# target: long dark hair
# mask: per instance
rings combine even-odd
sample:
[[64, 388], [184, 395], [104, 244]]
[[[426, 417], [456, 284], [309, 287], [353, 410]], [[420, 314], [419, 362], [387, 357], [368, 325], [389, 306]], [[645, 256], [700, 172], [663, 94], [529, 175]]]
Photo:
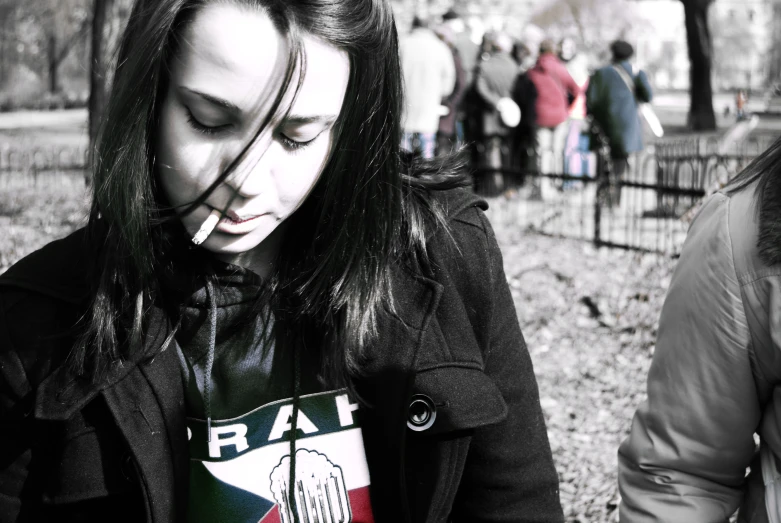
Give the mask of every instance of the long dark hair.
[[755, 203], [755, 217], [759, 227], [757, 248], [761, 259], [771, 265], [778, 263], [776, 251], [776, 245], [779, 234], [779, 214], [781, 210], [781, 191], [777, 179], [781, 174], [781, 138], [778, 138], [774, 143], [752, 161], [743, 171], [730, 181], [726, 189], [729, 195], [745, 190], [753, 190], [753, 196]]
[[[429, 196], [430, 191], [469, 184], [458, 155], [432, 163], [402, 162], [399, 147], [401, 132], [402, 82], [395, 25], [388, 0], [232, 0], [239, 4], [256, 6], [266, 11], [293, 49], [276, 107], [300, 58], [300, 34], [310, 34], [348, 52], [350, 63], [350, 76], [332, 154], [312, 193], [290, 219], [292, 233], [285, 237], [269, 287], [275, 312], [288, 326], [289, 342], [298, 344], [310, 335], [318, 335], [324, 380], [341, 385], [358, 369], [363, 348], [376, 336], [377, 316], [384, 303], [392, 309], [389, 270], [393, 263], [426, 263], [426, 224], [444, 224], [443, 215]], [[78, 374], [97, 381], [115, 363], [140, 350], [149, 306], [160, 298], [160, 268], [171, 261], [167, 253], [187, 250], [187, 237], [172, 221], [155, 178], [155, 147], [159, 108], [168, 83], [168, 67], [180, 36], [197, 12], [211, 0], [136, 0], [118, 54], [113, 88], [94, 159], [93, 200], [87, 232], [95, 251], [91, 268], [92, 302], [84, 319], [83, 332], [71, 356], [71, 365]], [[211, 188], [218, 186], [238, 161], [239, 157]]]
[[[778, 176], [781, 169], [781, 138], [779, 138], [763, 152], [751, 161], [752, 162], [728, 183], [727, 191], [731, 193], [735, 193], [743, 190], [756, 182], [755, 190], [758, 195], [763, 193], [772, 179]], [[762, 213], [762, 200], [760, 197], [757, 207], [757, 213]]]

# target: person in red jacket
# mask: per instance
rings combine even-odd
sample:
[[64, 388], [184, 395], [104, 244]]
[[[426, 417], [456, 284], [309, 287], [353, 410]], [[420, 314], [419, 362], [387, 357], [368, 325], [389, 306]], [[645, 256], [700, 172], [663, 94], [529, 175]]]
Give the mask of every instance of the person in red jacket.
[[545, 39], [540, 45], [539, 56], [535, 66], [528, 71], [528, 76], [536, 88], [537, 96], [535, 105], [537, 130], [536, 137], [540, 167], [540, 172], [544, 174], [563, 172], [563, 156], [567, 132], [567, 123], [570, 105], [578, 96], [580, 89], [556, 54], [557, 46], [553, 41]]

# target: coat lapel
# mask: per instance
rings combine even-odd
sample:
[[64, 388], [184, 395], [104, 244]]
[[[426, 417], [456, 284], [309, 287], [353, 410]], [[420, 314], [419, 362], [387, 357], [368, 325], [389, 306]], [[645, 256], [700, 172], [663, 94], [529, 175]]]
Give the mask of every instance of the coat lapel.
[[[162, 310], [154, 306], [149, 315], [149, 325], [142, 353], [154, 356], [133, 367], [126, 377], [101, 392], [133, 455], [148, 504], [147, 509], [150, 521], [157, 522], [172, 522], [184, 516], [177, 512], [177, 507], [182, 507], [187, 486], [187, 447], [184, 418], [184, 399], [178, 360], [168, 337], [170, 330], [169, 322]], [[168, 346], [162, 347], [167, 340]]]
[[149, 384], [161, 410], [167, 438], [167, 447], [171, 449], [171, 457], [173, 468], [175, 502], [177, 507], [186, 507], [189, 483], [189, 458], [183, 387], [179, 360], [174, 347], [175, 341], [172, 341], [170, 346], [165, 349], [153, 360], [140, 366], [141, 371]]
[[148, 325], [143, 347], [128, 361], [122, 362], [101, 382], [93, 383], [74, 377], [67, 366], [62, 366], [45, 380], [38, 389], [35, 414], [38, 419], [66, 421], [97, 396], [102, 395], [115, 422], [122, 433], [134, 459], [147, 504], [146, 508], [149, 522], [171, 522], [183, 517], [176, 509], [185, 506], [187, 490], [187, 446], [183, 391], [178, 359], [173, 347], [163, 347], [171, 331], [167, 317], [161, 309], [154, 307], [148, 313]]

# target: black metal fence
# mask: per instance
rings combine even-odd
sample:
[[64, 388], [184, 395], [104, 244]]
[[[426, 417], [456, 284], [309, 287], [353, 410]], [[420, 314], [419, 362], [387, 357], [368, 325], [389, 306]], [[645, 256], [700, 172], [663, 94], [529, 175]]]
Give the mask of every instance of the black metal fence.
[[84, 184], [88, 161], [88, 147], [84, 145], [36, 145], [32, 146], [0, 144], [0, 186], [5, 188], [39, 186], [41, 184], [64, 184], [79, 183]]
[[[704, 196], [716, 191], [770, 145], [772, 137], [759, 136], [737, 143], [727, 143], [715, 137], [692, 137], [659, 141], [631, 159], [621, 180], [611, 184], [609, 173], [612, 165], [605, 155], [590, 153], [577, 158], [582, 175], [560, 173], [544, 174], [537, 169], [478, 167], [475, 173], [477, 192], [496, 192], [498, 178], [501, 192], [490, 196], [489, 217], [496, 223], [549, 235], [589, 240], [596, 245], [673, 254], [680, 252], [688, 227], [688, 220]], [[0, 145], [0, 188], [10, 188], [57, 184], [84, 184], [88, 161], [88, 146], [60, 145], [25, 147]], [[566, 157], [564, 166], [574, 160]]]
[[[604, 151], [589, 154], [582, 177], [561, 173], [543, 174], [537, 169], [524, 169], [479, 167], [475, 172], [477, 192], [488, 193], [490, 203], [489, 216], [494, 223], [550, 235], [588, 240], [596, 245], [677, 255], [683, 245], [691, 218], [703, 197], [718, 190], [772, 143], [773, 137], [751, 137], [739, 143], [726, 143], [716, 137], [690, 137], [658, 141], [639, 154], [634, 155], [619, 181], [609, 175], [613, 165]], [[497, 188], [496, 176], [501, 176], [500, 191], [486, 191], [486, 187]]]

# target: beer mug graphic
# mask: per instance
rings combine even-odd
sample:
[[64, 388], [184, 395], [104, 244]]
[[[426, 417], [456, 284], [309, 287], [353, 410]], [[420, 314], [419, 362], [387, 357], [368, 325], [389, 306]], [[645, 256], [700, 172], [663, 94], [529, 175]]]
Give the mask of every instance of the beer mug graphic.
[[[352, 513], [342, 469], [333, 463], [323, 454], [305, 449], [298, 449], [296, 453], [294, 495], [296, 509], [300, 523], [351, 523]], [[291, 506], [288, 500], [288, 487], [290, 456], [286, 455], [272, 471], [270, 476], [272, 493], [279, 508], [281, 523], [293, 523], [294, 519]]]

